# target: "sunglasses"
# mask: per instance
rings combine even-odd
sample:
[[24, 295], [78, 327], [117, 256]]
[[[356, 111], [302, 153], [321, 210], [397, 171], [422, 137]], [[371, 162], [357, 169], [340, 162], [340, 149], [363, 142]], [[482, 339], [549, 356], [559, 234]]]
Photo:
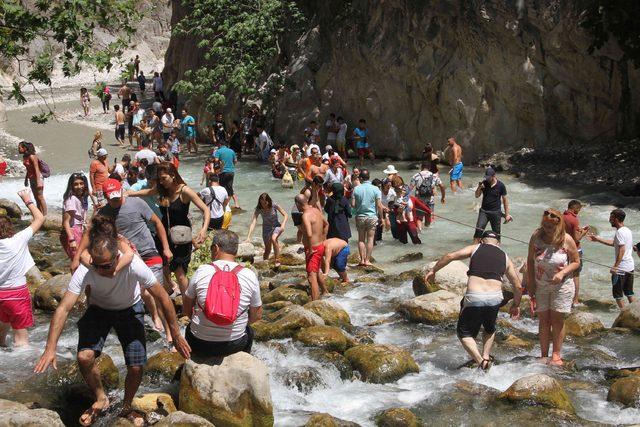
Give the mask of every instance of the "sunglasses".
[[99, 264], [91, 263], [92, 267], [98, 270], [108, 270], [112, 269], [115, 265], [118, 259], [116, 257], [114, 260], [109, 263], [103, 264]]
[[553, 213], [547, 210], [545, 210], [543, 214], [545, 217], [549, 217], [550, 218], [559, 220], [560, 218], [560, 217]]

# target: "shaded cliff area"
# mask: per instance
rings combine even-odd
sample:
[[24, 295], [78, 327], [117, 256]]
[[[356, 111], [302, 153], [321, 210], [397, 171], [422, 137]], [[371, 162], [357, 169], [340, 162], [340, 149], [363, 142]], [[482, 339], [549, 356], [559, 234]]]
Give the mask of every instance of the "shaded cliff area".
[[[441, 149], [448, 136], [454, 135], [472, 158], [506, 149], [574, 147], [636, 136], [640, 125], [640, 73], [622, 59], [621, 51], [612, 42], [589, 56], [590, 37], [578, 26], [578, 11], [573, 3], [556, 0], [481, 1], [467, 0], [301, 1], [297, 2], [307, 19], [307, 24], [283, 43], [280, 62], [285, 64], [286, 83], [272, 114], [276, 136], [296, 143], [310, 119], [324, 119], [330, 111], [344, 116], [351, 129], [361, 117], [368, 121], [375, 153], [400, 158], [418, 157], [426, 141]], [[201, 60], [193, 40], [173, 37], [166, 55], [165, 81], [170, 84], [180, 79], [185, 71], [199, 65]], [[183, 18], [179, 0], [173, 0], [173, 23]], [[205, 115], [203, 106], [192, 99], [196, 112]]]

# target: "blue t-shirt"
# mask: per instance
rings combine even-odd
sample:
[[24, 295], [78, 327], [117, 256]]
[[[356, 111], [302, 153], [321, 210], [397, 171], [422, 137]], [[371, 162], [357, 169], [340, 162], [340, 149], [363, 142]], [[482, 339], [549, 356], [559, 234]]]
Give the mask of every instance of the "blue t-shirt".
[[186, 115], [188, 116], [184, 117], [181, 123], [183, 131], [183, 134], [188, 137], [195, 137], [196, 133], [194, 123], [195, 125], [195, 119], [190, 115]]
[[360, 137], [360, 139], [356, 141], [356, 148], [368, 148], [369, 146], [367, 137], [368, 131], [368, 129], [364, 128], [366, 129], [355, 128], [354, 130], [356, 134], [356, 135]]
[[[159, 208], [158, 201], [156, 196], [145, 196], [141, 197], [147, 204], [156, 215], [160, 218], [163, 216]], [[129, 187], [133, 191], [138, 191], [150, 188], [150, 186], [145, 178], [144, 180], [139, 180]], [[155, 233], [155, 227], [153, 223], [148, 223], [153, 232]]]
[[372, 185], [370, 181], [367, 181], [355, 187], [353, 195], [355, 202], [355, 215], [358, 216], [377, 217], [377, 200], [381, 200], [382, 193], [378, 187]]
[[235, 168], [234, 161], [236, 160], [236, 156], [235, 151], [231, 149], [226, 146], [221, 146], [216, 152], [214, 156], [224, 162], [224, 166], [222, 172], [225, 173], [235, 173]]

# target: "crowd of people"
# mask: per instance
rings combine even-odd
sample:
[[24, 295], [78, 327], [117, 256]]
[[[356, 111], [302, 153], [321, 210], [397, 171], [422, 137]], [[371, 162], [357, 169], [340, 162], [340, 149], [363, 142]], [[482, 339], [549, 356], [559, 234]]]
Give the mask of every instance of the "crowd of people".
[[[331, 268], [347, 284], [347, 261], [350, 254], [351, 220], [357, 232], [358, 267], [371, 267], [374, 248], [383, 242], [385, 232], [403, 244], [420, 245], [422, 231], [434, 223], [437, 202], [446, 203], [446, 187], [441, 176], [442, 160], [427, 143], [420, 168], [405, 181], [393, 164], [378, 172], [364, 167], [366, 159], [374, 159], [369, 131], [363, 119], [349, 136], [346, 120], [331, 113], [325, 123], [324, 144], [317, 121], [311, 121], [297, 144], [273, 143], [260, 112], [254, 107], [228, 126], [222, 114], [215, 114], [213, 123], [202, 127], [208, 151], [199, 191], [192, 189], [180, 175], [180, 153], [185, 144], [189, 153], [198, 153], [196, 119], [183, 107], [181, 119], [174, 117], [172, 107], [163, 106], [162, 83], [153, 81], [156, 103], [145, 111], [125, 83], [118, 93], [123, 104], [114, 106], [115, 138], [120, 146], [128, 144], [137, 151], [111, 164], [99, 131], [91, 144], [89, 175], [73, 172], [64, 193], [61, 241], [73, 274], [67, 291], [51, 321], [46, 347], [34, 370], [39, 373], [56, 364], [56, 346], [70, 311], [83, 291], [88, 294], [88, 308], [78, 323], [78, 360], [82, 374], [95, 395], [95, 403], [80, 418], [81, 425], [91, 425], [109, 405], [95, 362], [112, 327], [116, 331], [127, 364], [123, 416], [140, 417], [130, 406], [141, 380], [146, 351], [143, 316], [148, 312], [156, 328], [166, 334], [167, 346], [184, 356], [216, 361], [232, 353], [251, 350], [254, 335], [249, 325], [263, 316], [257, 275], [236, 261], [240, 238], [230, 229], [233, 208], [241, 208], [233, 185], [238, 160], [252, 152], [286, 188], [302, 180], [290, 212], [265, 192], [259, 195], [245, 239], [249, 242], [260, 219], [265, 260], [280, 268], [280, 238], [291, 221], [304, 251], [311, 298], [316, 301], [329, 293], [325, 281]], [[620, 208], [611, 212], [610, 222], [617, 232], [611, 241], [595, 235], [578, 223], [581, 202], [572, 200], [564, 213], [550, 208], [543, 212], [541, 223], [530, 238], [527, 262], [519, 271], [501, 247], [501, 224], [511, 222], [506, 187], [489, 166], [473, 194], [482, 200], [471, 245], [443, 256], [425, 275], [425, 281], [433, 282], [438, 272], [453, 260], [470, 259], [467, 285], [456, 330], [462, 345], [481, 369], [490, 369], [498, 309], [505, 304], [502, 289], [503, 276], [513, 284], [512, 317], [519, 317], [522, 294], [528, 294], [538, 323], [542, 359], [561, 366], [565, 316], [577, 304], [582, 255], [581, 242], [584, 238], [614, 247], [615, 261], [611, 268], [613, 295], [620, 308], [633, 299], [632, 233], [624, 224], [625, 214]], [[34, 322], [25, 274], [34, 265], [27, 244], [43, 223], [47, 208], [42, 192], [49, 167], [38, 157], [32, 144], [22, 141], [19, 146], [26, 169], [25, 182], [31, 189], [18, 193], [34, 218], [30, 226], [16, 234], [9, 219], [0, 216], [0, 260], [5, 267], [0, 272], [0, 345], [6, 345], [8, 330], [14, 328], [14, 346], [28, 344], [27, 330]], [[450, 192], [463, 190], [463, 150], [453, 137], [447, 140]], [[193, 252], [210, 238], [211, 263], [198, 266], [191, 278], [187, 275]], [[171, 298], [183, 296], [183, 314], [191, 318], [184, 335], [180, 332]], [[202, 213], [201, 231], [194, 233], [189, 213], [192, 204]], [[482, 352], [474, 341], [482, 326], [484, 331]], [[134, 70], [141, 88], [146, 84], [134, 62]]]

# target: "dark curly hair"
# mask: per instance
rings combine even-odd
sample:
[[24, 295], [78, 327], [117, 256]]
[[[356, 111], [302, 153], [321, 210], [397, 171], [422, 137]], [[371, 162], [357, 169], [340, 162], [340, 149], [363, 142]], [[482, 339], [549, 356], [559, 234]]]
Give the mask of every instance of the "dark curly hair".
[[4, 216], [0, 216], [0, 239], [4, 239], [13, 237], [15, 233], [14, 229], [9, 217], [2, 215]]

